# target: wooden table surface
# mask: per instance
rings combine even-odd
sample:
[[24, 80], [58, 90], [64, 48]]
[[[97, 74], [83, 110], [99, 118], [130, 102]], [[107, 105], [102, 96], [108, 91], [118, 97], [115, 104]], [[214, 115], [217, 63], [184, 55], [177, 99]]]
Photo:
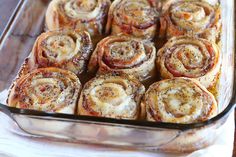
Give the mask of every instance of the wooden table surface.
[[[13, 11], [19, 0], [0, 0], [0, 35], [3, 30], [7, 22]], [[235, 133], [234, 148], [233, 157], [236, 157], [236, 131]], [[236, 113], [235, 116], [236, 118]]]

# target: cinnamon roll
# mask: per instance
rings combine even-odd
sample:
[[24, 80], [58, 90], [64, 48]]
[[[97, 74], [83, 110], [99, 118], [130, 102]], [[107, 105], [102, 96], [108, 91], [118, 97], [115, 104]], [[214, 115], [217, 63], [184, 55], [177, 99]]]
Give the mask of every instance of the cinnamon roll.
[[82, 73], [85, 69], [91, 53], [92, 51], [92, 44], [90, 36], [87, 32], [78, 32], [70, 30], [62, 30], [60, 31], [51, 31], [41, 34], [37, 39], [35, 43], [28, 63], [29, 71], [36, 68], [51, 67], [56, 67], [71, 71], [77, 74]]
[[217, 104], [215, 99], [213, 95], [209, 92], [208, 92], [206, 88], [199, 84], [199, 82], [191, 79], [185, 78], [174, 78], [172, 79], [162, 80], [151, 85], [145, 94], [144, 99], [142, 103], [146, 106], [147, 120], [152, 121], [162, 122], [179, 123], [192, 123], [204, 121], [211, 118], [216, 115], [217, 111]]
[[98, 35], [102, 35], [105, 27], [106, 21], [106, 19], [108, 12], [110, 4], [110, 0], [52, 0], [48, 7], [46, 14], [46, 25], [47, 29], [52, 30], [56, 30], [64, 28], [69, 28], [81, 30], [89, 32], [91, 36]]
[[100, 41], [97, 46], [91, 57], [90, 61], [88, 65], [88, 71], [92, 71], [98, 67], [98, 74], [104, 74], [110, 72], [119, 72], [135, 76], [137, 78], [142, 81], [154, 75], [155, 73], [155, 66], [156, 50], [153, 43], [149, 41], [146, 41], [135, 38], [130, 37], [123, 35], [117, 35], [115, 36], [109, 36]]
[[159, 16], [159, 3], [158, 1], [148, 0], [115, 0], [112, 4], [109, 10], [107, 26], [106, 27], [106, 33], [110, 32], [110, 28], [112, 33], [112, 34], [116, 34], [121, 33], [132, 35], [136, 37], [144, 38], [148, 39], [152, 39], [155, 35], [157, 24], [157, 20]]
[[163, 6], [163, 15], [160, 19], [160, 25], [161, 23], [160, 32], [160, 36], [162, 37], [166, 35], [168, 39], [169, 38], [174, 36], [187, 35], [195, 36], [207, 39], [212, 41], [215, 42], [218, 40], [220, 34], [221, 28], [221, 23], [220, 18], [221, 20], [220, 6], [218, 5], [213, 6], [208, 3], [208, 2], [201, 0], [202, 1], [188, 0], [176, 0], [174, 1], [170, 0], [164, 5]]
[[140, 105], [142, 96], [145, 92], [145, 88], [139, 81], [132, 77], [127, 75], [119, 75], [114, 73], [110, 74], [102, 75], [98, 76], [86, 83], [81, 93], [78, 105], [78, 114], [83, 115], [114, 118], [121, 119], [137, 119], [141, 117], [143, 112], [142, 108]]
[[34, 70], [26, 75], [20, 77], [15, 83], [11, 89], [9, 94], [8, 101], [8, 106], [26, 109], [30, 109], [49, 112], [56, 112], [61, 113], [74, 114], [75, 112], [77, 102], [81, 88], [80, 82], [77, 76], [71, 72], [57, 68], [42, 68]]
[[203, 85], [207, 88], [212, 87], [216, 83], [219, 73], [220, 75], [221, 59], [219, 49], [216, 44], [205, 39], [185, 36], [181, 36], [177, 37], [173, 37], [158, 51], [157, 62], [157, 66], [161, 74], [161, 77], [166, 79], [176, 77], [186, 77], [195, 79], [199, 81]]

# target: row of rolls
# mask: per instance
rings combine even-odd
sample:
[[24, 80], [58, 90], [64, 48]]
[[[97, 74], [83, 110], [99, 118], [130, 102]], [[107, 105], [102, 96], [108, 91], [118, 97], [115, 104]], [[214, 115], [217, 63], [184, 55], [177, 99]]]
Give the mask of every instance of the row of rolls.
[[114, 0], [111, 4], [111, 0], [53, 0], [49, 5], [46, 14], [46, 26], [48, 30], [55, 30], [67, 28], [83, 30], [89, 32], [91, 36], [97, 36], [105, 34], [117, 34], [121, 33], [131, 35], [135, 37], [152, 40], [158, 33], [158, 37], [165, 37], [170, 38], [174, 36], [189, 35], [204, 38], [213, 41], [218, 41], [221, 27], [221, 9], [218, 0], [201, 0], [197, 1], [193, 0], [166, 0], [162, 1], [156, 0]]
[[[42, 111], [112, 118], [177, 123], [192, 123], [204, 121], [211, 118], [217, 114], [217, 102], [214, 96], [208, 90], [216, 85], [221, 70], [221, 59], [220, 50], [217, 42], [220, 32], [220, 24], [215, 21], [220, 19], [218, 11], [218, 4], [210, 4], [206, 1], [177, 0], [161, 2], [154, 0], [116, 0], [111, 3], [109, 0], [53, 0], [49, 5], [46, 15], [46, 26], [49, 31], [41, 34], [36, 40], [31, 53], [22, 66], [18, 77], [11, 87], [7, 101], [9, 106], [27, 109], [34, 109]], [[95, 46], [94, 42], [95, 36], [104, 35], [104, 33], [110, 34], [99, 41]], [[156, 43], [163, 38], [169, 39], [159, 50]], [[160, 36], [154, 39], [158, 26]], [[84, 81], [83, 78], [88, 78], [92, 75], [91, 79]]]

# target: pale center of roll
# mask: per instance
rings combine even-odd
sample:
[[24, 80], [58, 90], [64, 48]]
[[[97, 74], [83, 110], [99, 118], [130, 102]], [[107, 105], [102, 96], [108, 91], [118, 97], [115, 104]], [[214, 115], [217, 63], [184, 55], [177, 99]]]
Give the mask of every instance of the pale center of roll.
[[[193, 73], [191, 74], [199, 73], [199, 69], [201, 72], [201, 68], [205, 63], [205, 57], [203, 53], [199, 50], [197, 46], [191, 45], [178, 45], [178, 46], [173, 53], [169, 62], [172, 62], [172, 64], [173, 64], [175, 69], [176, 69], [180, 72], [185, 73]], [[177, 61], [175, 62], [172, 61]]]
[[[199, 102], [193, 97], [194, 93], [194, 91], [190, 89], [186, 88], [175, 88], [177, 89], [172, 89], [165, 92], [165, 94], [162, 98], [158, 99], [161, 100], [165, 105], [165, 110], [169, 113], [170, 113], [175, 117], [181, 117], [186, 115], [190, 115], [194, 110], [196, 106], [194, 105]], [[200, 103], [199, 106], [201, 106]]]
[[39, 78], [41, 79], [37, 79], [33, 80], [31, 84], [32, 88], [33, 90], [34, 88], [34, 93], [31, 94], [35, 94], [35, 95], [37, 98], [47, 100], [48, 98], [53, 99], [57, 97], [60, 92], [61, 88], [60, 90], [60, 87], [58, 83], [58, 80], [56, 80], [52, 78]]
[[180, 122], [187, 123], [196, 119], [200, 116], [204, 109], [203, 110], [204, 103], [206, 106], [206, 103], [202, 94], [201, 93], [201, 89], [191, 84], [185, 82], [181, 83], [181, 82], [176, 83], [174, 82], [171, 84], [164, 83], [160, 85], [160, 86], [157, 93], [153, 91], [152, 98], [152, 103], [155, 104], [154, 107], [161, 117], [165, 122]]
[[68, 60], [74, 57], [79, 51], [80, 47], [80, 43], [79, 39], [76, 39], [76, 42], [71, 36], [65, 35], [53, 35], [55, 36], [50, 36], [45, 40], [46, 44], [47, 45], [43, 46], [44, 48], [46, 53], [45, 54], [47, 57], [53, 61], [57, 61], [59, 62], [64, 60]]
[[87, 19], [96, 17], [99, 13], [100, 8], [96, 5], [98, 5], [98, 3], [102, 3], [97, 1], [99, 0], [72, 0], [64, 3], [64, 8], [66, 15], [67, 15], [72, 18], [83, 19]]
[[177, 25], [184, 29], [189, 30], [197, 31], [202, 29], [206, 28], [211, 21], [210, 22], [211, 18], [212, 18], [210, 13], [214, 11], [213, 10], [210, 6], [201, 5], [201, 3], [195, 2], [187, 2], [185, 3], [178, 3], [178, 5], [174, 5], [171, 10], [171, 17]]
[[32, 105], [34, 109], [49, 111], [52, 111], [53, 109], [60, 108], [64, 103], [66, 99], [71, 98], [72, 87], [69, 87], [63, 82], [59, 79], [57, 78], [34, 78], [31, 83], [31, 84], [27, 90], [30, 100], [30, 104]]
[[172, 74], [176, 77], [183, 76], [193, 78], [200, 77], [206, 74], [212, 68], [214, 61], [215, 58], [212, 56], [216, 56], [213, 54], [209, 54], [213, 52], [208, 52], [208, 49], [207, 49], [205, 44], [201, 41], [190, 39], [182, 39], [184, 40], [179, 40], [166, 51], [165, 58], [165, 66], [171, 74]]
[[105, 57], [109, 58], [110, 63], [117, 68], [129, 68], [138, 64], [145, 60], [147, 56], [146, 55], [144, 46], [142, 43], [135, 41], [127, 41], [123, 42], [116, 42], [111, 44], [110, 47], [110, 56], [106, 56], [106, 54], [105, 53]]
[[140, 1], [138, 2], [127, 2], [126, 6], [124, 8], [125, 12], [129, 17], [130, 18], [134, 20], [136, 20], [141, 23], [144, 23], [148, 21], [149, 20], [149, 16], [148, 13], [149, 13], [151, 8], [150, 7], [147, 3], [144, 2], [146, 1]]
[[172, 10], [173, 11], [175, 16], [182, 19], [182, 18], [187, 21], [198, 21], [204, 18], [205, 16], [205, 12], [203, 8], [199, 6], [197, 6], [193, 4], [183, 4], [178, 7]]
[[95, 104], [94, 109], [95, 107], [95, 110], [102, 113], [102, 115], [113, 115], [118, 116], [127, 115], [127, 113], [131, 113], [132, 114], [136, 112], [136, 104], [129, 94], [128, 96], [123, 86], [115, 83], [104, 83], [98, 86], [97, 86], [91, 90], [90, 95], [92, 100]]
[[180, 58], [185, 67], [195, 68], [200, 67], [201, 67], [203, 63], [204, 65], [203, 59], [204, 61], [204, 57], [200, 50], [199, 50], [197, 46], [193, 45], [183, 45], [185, 46], [181, 46], [176, 50], [179, 56], [179, 60]]
[[116, 21], [122, 21], [122, 23], [134, 25], [135, 26], [146, 25], [151, 22], [153, 22], [155, 21], [158, 14], [156, 10], [150, 6], [148, 0], [126, 0], [122, 2], [115, 12], [115, 18], [117, 18]]

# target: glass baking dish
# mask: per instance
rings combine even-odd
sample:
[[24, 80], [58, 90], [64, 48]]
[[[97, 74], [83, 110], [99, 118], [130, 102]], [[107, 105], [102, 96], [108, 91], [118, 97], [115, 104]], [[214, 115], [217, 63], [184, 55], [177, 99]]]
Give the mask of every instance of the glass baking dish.
[[235, 67], [234, 44], [234, 0], [221, 0], [222, 14], [222, 55], [223, 59], [219, 87], [219, 94], [218, 98], [219, 108], [219, 114], [215, 117], [205, 122], [190, 124], [179, 124], [155, 122], [128, 120], [120, 120], [108, 118], [69, 115], [63, 114], [41, 112], [37, 111], [13, 108], [5, 105], [9, 87], [16, 76], [24, 60], [29, 54], [36, 38], [44, 29], [44, 16], [49, 0], [21, 0], [17, 6], [9, 22], [0, 39], [0, 111], [9, 116], [11, 124], [9, 130], [22, 136], [30, 136], [36, 138], [43, 138], [47, 140], [65, 141], [75, 143], [84, 143], [106, 145], [130, 149], [155, 150], [167, 152], [189, 152], [203, 148], [213, 143], [216, 137], [220, 135], [223, 126], [228, 117], [230, 112], [234, 109], [236, 101], [235, 96], [235, 80], [234, 71]]

